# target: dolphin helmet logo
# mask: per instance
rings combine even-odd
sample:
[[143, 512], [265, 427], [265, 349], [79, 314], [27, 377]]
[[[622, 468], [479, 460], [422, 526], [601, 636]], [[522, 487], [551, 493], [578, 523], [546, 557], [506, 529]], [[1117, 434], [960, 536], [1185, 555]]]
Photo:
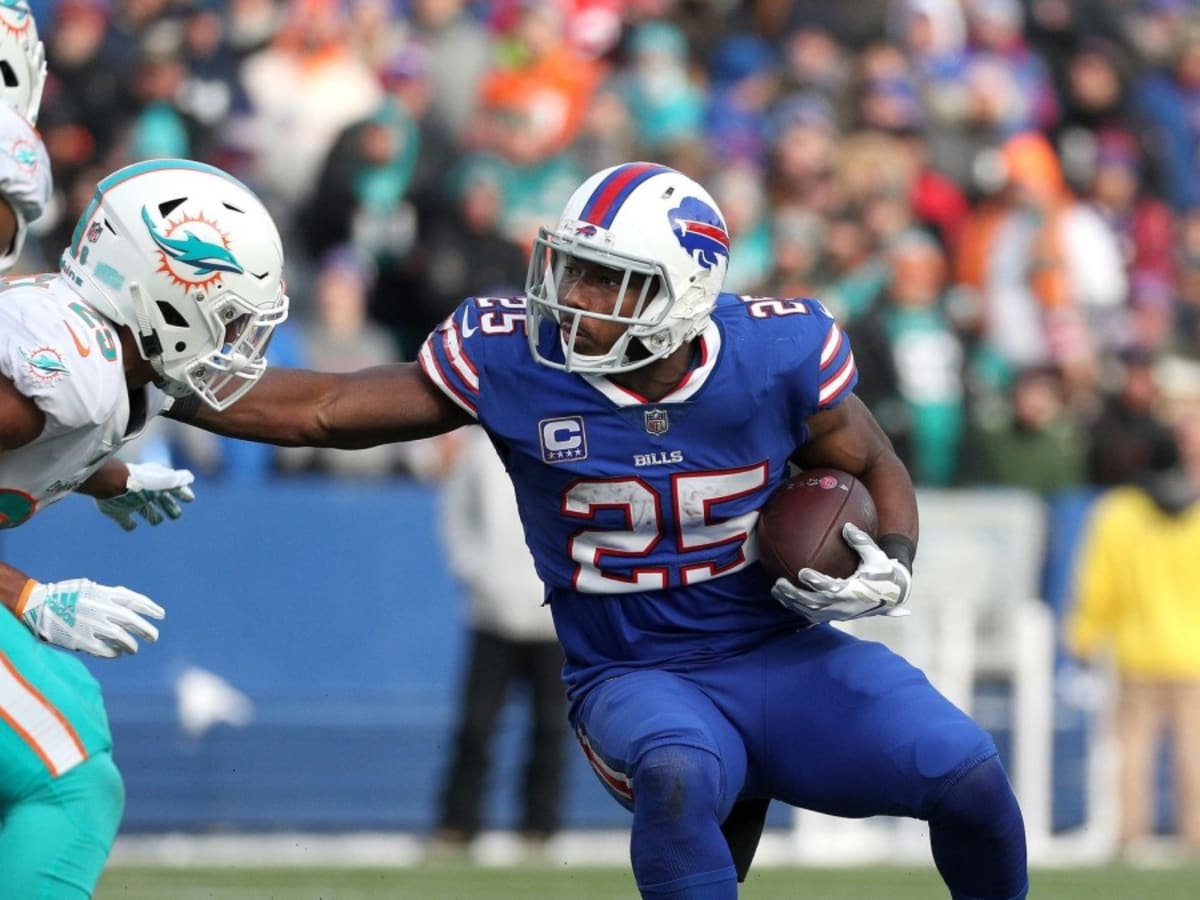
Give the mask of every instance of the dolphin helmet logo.
[[23, 0], [0, 0], [0, 25], [11, 34], [21, 37], [29, 33], [33, 25], [33, 21], [28, 4]]
[[728, 258], [730, 240], [723, 221], [716, 210], [698, 198], [686, 196], [679, 205], [667, 213], [673, 231], [681, 247], [702, 267], [710, 269], [717, 265], [720, 257]]
[[[165, 233], [158, 230], [144, 206], [140, 215], [160, 253], [161, 265], [159, 270], [164, 272], [182, 287], [205, 286], [219, 278], [222, 272], [243, 274], [245, 270], [226, 245], [226, 238], [215, 223], [201, 216], [185, 219], [177, 223], [167, 222]], [[183, 237], [175, 236], [182, 230]]]

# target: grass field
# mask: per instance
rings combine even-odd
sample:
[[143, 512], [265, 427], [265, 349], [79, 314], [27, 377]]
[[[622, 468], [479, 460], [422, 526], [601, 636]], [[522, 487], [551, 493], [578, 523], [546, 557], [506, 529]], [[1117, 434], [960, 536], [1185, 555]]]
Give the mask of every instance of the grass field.
[[[629, 872], [616, 868], [504, 868], [421, 866], [401, 869], [358, 869], [150, 868], [112, 867], [103, 877], [95, 900], [361, 900], [600, 900], [630, 900], [637, 897]], [[807, 869], [766, 868], [753, 872], [740, 893], [741, 900], [926, 900], [948, 897], [933, 869], [920, 868]], [[1149, 870], [1121, 868], [1091, 868], [1072, 870], [1037, 870], [1031, 878], [1030, 900], [1197, 900], [1200, 896], [1200, 868]]]

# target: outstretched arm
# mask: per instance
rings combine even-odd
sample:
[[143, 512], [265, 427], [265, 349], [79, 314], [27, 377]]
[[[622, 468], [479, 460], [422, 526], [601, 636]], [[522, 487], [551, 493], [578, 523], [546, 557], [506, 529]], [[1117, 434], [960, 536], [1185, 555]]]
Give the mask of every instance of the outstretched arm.
[[194, 402], [176, 403], [167, 414], [210, 431], [232, 437], [285, 446], [311, 446], [357, 449], [433, 436], [476, 421], [456, 405], [433, 384], [415, 362], [374, 367], [345, 375], [293, 369], [270, 368], [255, 387], [228, 409], [220, 413]]

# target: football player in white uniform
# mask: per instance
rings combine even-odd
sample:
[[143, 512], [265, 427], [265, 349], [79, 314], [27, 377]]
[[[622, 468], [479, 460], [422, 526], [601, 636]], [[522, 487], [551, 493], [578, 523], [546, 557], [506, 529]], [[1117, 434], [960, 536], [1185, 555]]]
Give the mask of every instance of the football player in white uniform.
[[[266, 368], [263, 352], [275, 326], [287, 316], [280, 238], [268, 212], [249, 190], [221, 170], [187, 160], [161, 160], [125, 167], [100, 182], [57, 272], [0, 281], [0, 528], [15, 527], [71, 491], [90, 494], [105, 513], [130, 530], [138, 514], [153, 524], [179, 514], [179, 503], [190, 499], [191, 473], [151, 464], [127, 465], [113, 456], [171, 396], [189, 396], [220, 410], [248, 391]], [[0, 670], [0, 894], [6, 897], [78, 898], [90, 896], [108, 856], [124, 807], [124, 789], [111, 755], [111, 738], [98, 684], [79, 660], [42, 642], [106, 657], [137, 651], [137, 638], [154, 641], [163, 609], [142, 594], [77, 578], [42, 584], [6, 562], [0, 566]], [[45, 73], [44, 55], [24, 0], [0, 0], [0, 141], [0, 272], [19, 255], [27, 224], [39, 216], [50, 195], [50, 167], [44, 147], [32, 127]]]

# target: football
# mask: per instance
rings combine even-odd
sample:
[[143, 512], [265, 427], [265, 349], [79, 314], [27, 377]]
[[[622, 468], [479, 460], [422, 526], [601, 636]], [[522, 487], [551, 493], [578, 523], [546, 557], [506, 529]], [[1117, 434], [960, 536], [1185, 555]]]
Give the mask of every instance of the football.
[[842, 578], [852, 575], [861, 559], [842, 536], [842, 526], [849, 521], [873, 536], [877, 536], [878, 520], [874, 501], [864, 485], [854, 476], [836, 469], [819, 468], [804, 470], [792, 477], [773, 492], [762, 508], [756, 528], [761, 564], [772, 578], [786, 578], [794, 582], [799, 571], [804, 568], [812, 568], [831, 576]]

